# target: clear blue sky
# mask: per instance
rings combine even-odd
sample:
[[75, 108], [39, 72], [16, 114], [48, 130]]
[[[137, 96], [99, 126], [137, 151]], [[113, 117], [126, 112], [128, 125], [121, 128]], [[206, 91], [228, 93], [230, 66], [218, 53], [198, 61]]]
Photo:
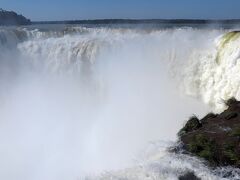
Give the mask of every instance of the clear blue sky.
[[198, 18], [207, 19], [217, 19], [240, 18], [240, 0], [0, 0], [0, 7], [7, 10], [13, 10], [24, 15], [33, 20], [62, 20], [85, 19], [119, 18], [161, 18], [166, 19], [177, 18], [200, 19]]

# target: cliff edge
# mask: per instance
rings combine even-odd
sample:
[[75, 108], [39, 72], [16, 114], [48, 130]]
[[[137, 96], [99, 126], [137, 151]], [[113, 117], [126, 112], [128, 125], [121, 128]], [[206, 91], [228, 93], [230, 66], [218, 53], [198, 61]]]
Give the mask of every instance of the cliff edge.
[[7, 11], [0, 8], [0, 25], [27, 25], [31, 24], [31, 23], [30, 19], [28, 19], [23, 16], [16, 13], [12, 11]]
[[182, 129], [178, 133], [180, 142], [182, 142], [183, 148], [186, 152], [204, 159], [212, 166], [233, 166], [239, 168], [240, 166], [240, 102], [233, 98], [225, 102], [228, 107], [226, 110], [219, 114], [215, 114], [211, 113], [207, 114], [204, 118], [200, 119], [194, 116], [190, 118]]

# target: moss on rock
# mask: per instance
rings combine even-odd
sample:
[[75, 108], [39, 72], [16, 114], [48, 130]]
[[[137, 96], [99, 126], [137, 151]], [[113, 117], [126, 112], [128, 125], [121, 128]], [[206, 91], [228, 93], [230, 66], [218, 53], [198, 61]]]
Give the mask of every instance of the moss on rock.
[[237, 153], [235, 149], [236, 145], [236, 143], [230, 142], [225, 144], [224, 145], [224, 149], [223, 151], [224, 155], [227, 159], [227, 161], [230, 161], [230, 164], [237, 164], [235, 163], [239, 164], [240, 160], [240, 158]]
[[199, 120], [196, 116], [194, 116], [190, 117], [190, 118], [185, 125], [179, 132], [178, 135], [180, 136], [186, 133], [188, 133], [195, 130], [199, 129], [202, 125]]
[[187, 145], [187, 149], [192, 153], [196, 154], [200, 157], [205, 159], [213, 163], [215, 159], [214, 155], [215, 153], [215, 148], [216, 148], [214, 140], [213, 140], [202, 134], [198, 134], [194, 136], [193, 136]]
[[182, 143], [183, 150], [186, 152], [204, 159], [212, 166], [232, 166], [240, 168], [240, 115], [240, 102], [233, 98], [232, 98], [225, 103], [228, 107], [226, 110], [219, 114], [209, 113], [203, 118], [199, 120], [196, 116], [191, 117], [185, 125], [178, 134], [179, 138]]
[[235, 128], [231, 131], [230, 136], [239, 137], [240, 137], [240, 127], [237, 127]]

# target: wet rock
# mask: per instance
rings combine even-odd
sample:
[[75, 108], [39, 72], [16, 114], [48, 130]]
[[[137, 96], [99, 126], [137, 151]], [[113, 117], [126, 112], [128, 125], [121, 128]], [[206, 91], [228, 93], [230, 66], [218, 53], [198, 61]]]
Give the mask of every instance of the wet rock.
[[193, 172], [187, 172], [187, 173], [179, 177], [179, 180], [202, 180], [196, 176]]
[[182, 147], [185, 152], [204, 159], [212, 166], [229, 166], [240, 167], [240, 116], [237, 114], [240, 114], [240, 102], [233, 98], [232, 98], [225, 103], [229, 107], [220, 114], [216, 114], [210, 113], [200, 120], [196, 117], [191, 117], [187, 122], [183, 128], [178, 133], [180, 141], [182, 142]]
[[230, 112], [226, 114], [225, 119], [228, 120], [235, 118], [238, 116], [238, 113], [234, 112]]
[[201, 126], [202, 128], [202, 125], [199, 120], [196, 116], [192, 116], [187, 122], [185, 126], [180, 130], [179, 135], [183, 135], [183, 134], [191, 132], [200, 128]]

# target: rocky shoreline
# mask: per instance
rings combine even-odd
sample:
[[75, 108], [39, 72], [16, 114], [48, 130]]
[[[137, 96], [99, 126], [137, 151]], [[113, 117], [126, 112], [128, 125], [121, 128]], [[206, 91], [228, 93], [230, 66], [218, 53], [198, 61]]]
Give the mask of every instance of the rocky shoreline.
[[209, 113], [203, 119], [199, 119], [195, 116], [191, 117], [186, 123], [184, 127], [180, 130], [178, 134], [181, 145], [184, 153], [190, 154], [206, 160], [206, 161], [210, 167], [229, 166], [240, 168], [240, 102], [233, 98], [231, 98], [226, 102], [227, 108], [226, 110], [219, 114]]

